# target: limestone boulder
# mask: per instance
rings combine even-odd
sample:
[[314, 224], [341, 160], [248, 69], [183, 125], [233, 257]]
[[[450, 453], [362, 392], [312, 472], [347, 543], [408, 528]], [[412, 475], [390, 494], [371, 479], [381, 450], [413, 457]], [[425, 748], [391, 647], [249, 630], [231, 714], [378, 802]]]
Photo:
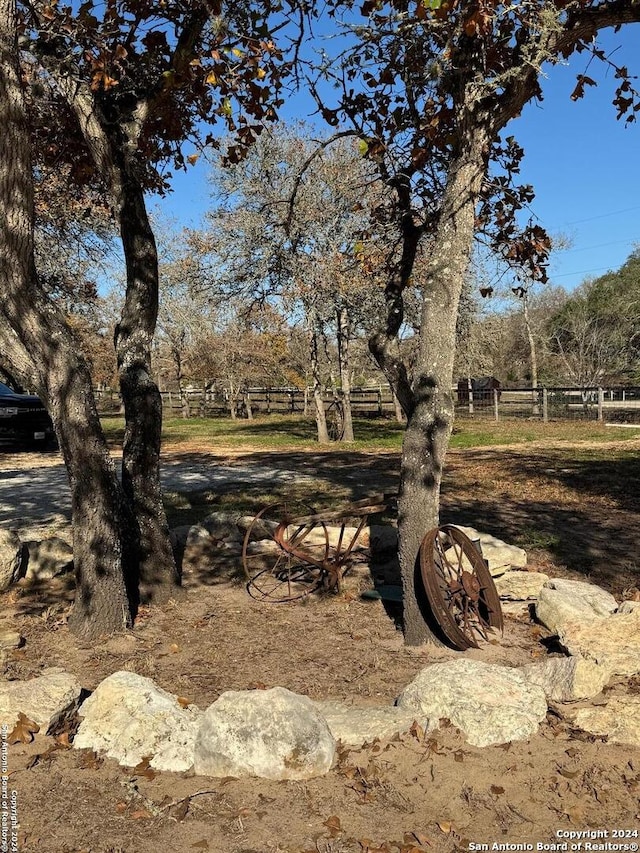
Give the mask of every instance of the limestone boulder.
[[608, 667], [592, 660], [588, 660], [581, 657], [556, 657], [539, 663], [535, 663], [522, 667], [522, 672], [527, 680], [542, 687], [548, 700], [559, 702], [567, 702], [591, 698], [600, 693], [611, 677], [612, 673]]
[[501, 599], [513, 601], [523, 601], [536, 599], [545, 583], [549, 580], [549, 576], [543, 573], [536, 572], [516, 571], [509, 571], [496, 579], [495, 584]]
[[123, 766], [136, 766], [146, 757], [150, 757], [150, 766], [158, 770], [186, 771], [192, 768], [194, 759], [194, 745], [201, 712], [196, 706], [183, 707], [174, 696], [156, 685], [152, 680], [128, 671], [118, 671], [107, 677], [81, 706], [79, 715], [83, 718], [74, 741], [74, 748], [89, 748], [115, 759]]
[[603, 667], [607, 668], [615, 675], [628, 676], [640, 673], [640, 610], [634, 608], [629, 612], [622, 610], [607, 617], [577, 622], [570, 622], [562, 626], [559, 631], [559, 640], [563, 647], [572, 655], [578, 655]]
[[527, 563], [527, 555], [524, 549], [511, 545], [496, 537], [479, 531], [472, 527], [455, 525], [473, 541], [479, 540], [484, 558], [488, 564], [489, 570], [493, 577], [498, 577], [513, 568], [525, 568]]
[[572, 716], [573, 724], [583, 730], [596, 735], [607, 735], [610, 741], [620, 743], [640, 746], [640, 696], [636, 695], [610, 697], [605, 705], [579, 709]]
[[314, 701], [316, 707], [325, 719], [335, 740], [350, 746], [360, 746], [377, 738], [381, 740], [388, 739], [397, 734], [409, 731], [414, 722], [418, 722], [426, 732], [431, 726], [430, 721], [414, 710], [395, 706], [353, 707], [336, 700]]
[[29, 541], [27, 545], [29, 553], [28, 565], [25, 577], [27, 581], [32, 582], [47, 580], [73, 571], [73, 549], [67, 542], [59, 537], [51, 537], [40, 541]]
[[525, 740], [536, 732], [539, 723], [547, 714], [547, 701], [541, 687], [527, 680], [520, 670], [467, 659], [458, 659], [428, 666], [405, 688], [398, 700], [399, 707], [412, 710], [433, 721], [446, 717], [463, 732], [470, 744], [481, 747], [516, 740]]
[[39, 677], [26, 681], [0, 682], [0, 722], [12, 728], [17, 721], [20, 713], [24, 714], [31, 720], [38, 724], [42, 733], [48, 733], [53, 730], [67, 718], [73, 715], [79, 706], [81, 694], [81, 686], [76, 677], [59, 668], [51, 668], [43, 671]]
[[182, 556], [182, 562], [184, 566], [188, 566], [193, 570], [205, 571], [211, 569], [219, 558], [231, 555], [239, 555], [242, 548], [242, 537], [237, 527], [233, 524], [223, 524], [218, 520], [213, 520], [209, 517], [199, 524], [191, 526], [187, 535]]
[[28, 551], [21, 541], [17, 533], [12, 530], [0, 529], [0, 592], [6, 591], [11, 585], [24, 576], [27, 568], [28, 556]]
[[7, 652], [19, 648], [24, 644], [24, 639], [20, 633], [12, 630], [2, 630], [0, 633], [0, 651]]
[[617, 611], [617, 614], [626, 614], [640, 611], [640, 601], [636, 600], [626, 600], [621, 603]]
[[236, 526], [243, 538], [246, 534], [247, 530], [251, 529], [251, 540], [256, 541], [269, 539], [278, 526], [278, 522], [269, 519], [261, 518], [255, 521], [255, 516], [245, 515], [239, 515], [236, 521]]
[[199, 727], [195, 747], [194, 767], [196, 774], [218, 777], [233, 776], [256, 776], [273, 780], [294, 779], [306, 779], [326, 774], [332, 766], [335, 755], [335, 740], [324, 718], [310, 699], [279, 687], [267, 690], [225, 692], [205, 712]]
[[540, 591], [536, 605], [536, 616], [550, 631], [559, 634], [568, 627], [605, 618], [615, 611], [618, 605], [614, 597], [598, 586], [584, 582], [564, 579], [552, 579], [547, 582]]

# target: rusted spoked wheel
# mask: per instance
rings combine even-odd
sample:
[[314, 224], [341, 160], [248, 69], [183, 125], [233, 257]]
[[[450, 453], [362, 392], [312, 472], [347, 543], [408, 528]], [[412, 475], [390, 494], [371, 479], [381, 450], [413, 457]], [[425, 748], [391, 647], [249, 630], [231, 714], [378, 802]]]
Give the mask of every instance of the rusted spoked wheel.
[[425, 537], [420, 548], [420, 562], [421, 574], [432, 613], [446, 638], [459, 650], [478, 646], [479, 641], [489, 641], [492, 630], [503, 631], [503, 622], [499, 596], [492, 577], [483, 558], [470, 539], [454, 525], [447, 525], [430, 531]]
[[327, 409], [326, 416], [327, 431], [330, 440], [337, 442], [342, 440], [344, 436], [345, 422], [344, 406], [341, 400], [334, 400]]
[[329, 551], [329, 540], [326, 524], [314, 518], [313, 508], [297, 503], [282, 503], [266, 507], [257, 514], [245, 534], [242, 553], [248, 593], [256, 600], [275, 602], [289, 602], [305, 597], [323, 586], [326, 575], [325, 564]]

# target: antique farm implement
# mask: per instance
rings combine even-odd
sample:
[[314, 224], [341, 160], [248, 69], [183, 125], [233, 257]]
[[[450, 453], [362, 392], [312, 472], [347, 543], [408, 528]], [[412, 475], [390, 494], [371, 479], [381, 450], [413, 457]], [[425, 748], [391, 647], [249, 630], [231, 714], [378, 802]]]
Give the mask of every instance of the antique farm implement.
[[339, 591], [342, 579], [350, 564], [354, 550], [370, 515], [389, 509], [392, 499], [380, 495], [377, 499], [365, 499], [338, 510], [317, 513], [310, 507], [284, 503], [267, 506], [256, 515], [246, 532], [243, 547], [243, 561], [249, 593], [256, 599], [279, 602], [292, 601], [306, 596], [317, 590]]
[[[395, 502], [395, 496], [382, 495], [353, 503], [340, 509], [318, 512], [309, 507], [284, 503], [267, 506], [256, 515], [246, 531], [243, 546], [243, 562], [249, 594], [258, 601], [285, 602], [303, 598], [316, 591], [338, 591], [352, 561], [357, 544], [370, 516], [388, 510]], [[419, 555], [420, 574], [431, 612], [445, 638], [457, 649], [477, 647], [480, 640], [488, 641], [493, 630], [502, 631], [503, 626], [499, 595], [480, 549], [456, 526], [446, 525], [428, 532], [422, 542]]]

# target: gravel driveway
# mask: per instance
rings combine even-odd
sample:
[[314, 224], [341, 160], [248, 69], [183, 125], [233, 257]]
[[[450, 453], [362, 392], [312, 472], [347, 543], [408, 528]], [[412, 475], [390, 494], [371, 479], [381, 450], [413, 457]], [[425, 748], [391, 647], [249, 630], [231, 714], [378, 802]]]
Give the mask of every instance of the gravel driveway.
[[[0, 526], [15, 528], [33, 535], [34, 530], [59, 529], [67, 525], [71, 514], [71, 500], [67, 477], [63, 463], [59, 461], [57, 456], [24, 453], [0, 456]], [[234, 483], [265, 485], [290, 481], [294, 476], [297, 481], [313, 478], [292, 469], [266, 465], [260, 459], [228, 465], [220, 464], [204, 465], [187, 461], [171, 460], [163, 464], [161, 478], [164, 489], [175, 491], [204, 490]]]

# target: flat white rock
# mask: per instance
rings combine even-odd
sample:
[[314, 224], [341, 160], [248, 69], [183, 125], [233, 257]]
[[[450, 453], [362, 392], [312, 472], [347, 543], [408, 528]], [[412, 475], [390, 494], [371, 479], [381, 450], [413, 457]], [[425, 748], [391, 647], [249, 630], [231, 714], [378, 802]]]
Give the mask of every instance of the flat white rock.
[[529, 599], [536, 599], [545, 583], [549, 580], [549, 576], [543, 573], [522, 571], [509, 571], [496, 579], [495, 583], [498, 593], [502, 599], [517, 601], [525, 601]]
[[446, 717], [465, 734], [469, 743], [481, 747], [516, 740], [524, 740], [536, 732], [539, 722], [546, 716], [547, 702], [542, 688], [528, 681], [520, 670], [467, 659], [460, 659], [428, 666], [407, 686], [399, 697], [398, 704], [401, 708], [413, 710], [433, 721]]
[[606, 617], [615, 611], [618, 606], [615, 598], [610, 594], [596, 585], [580, 581], [561, 579], [552, 579], [547, 582], [540, 591], [536, 605], [536, 616], [549, 630], [558, 634], [567, 626]]
[[0, 721], [12, 728], [18, 720], [19, 713], [23, 713], [31, 720], [39, 725], [42, 733], [47, 733], [51, 730], [67, 716], [73, 714], [78, 706], [82, 688], [76, 677], [59, 668], [51, 668], [44, 671], [39, 677], [26, 681], [0, 682]]
[[401, 708], [396, 706], [354, 707], [335, 700], [314, 701], [316, 707], [325, 719], [334, 738], [349, 746], [360, 746], [377, 738], [381, 740], [388, 739], [397, 734], [409, 731], [414, 722], [418, 722], [426, 732], [431, 725], [424, 716], [411, 709]]
[[310, 699], [280, 687], [276, 687], [268, 690], [226, 691], [205, 711], [197, 734], [194, 767], [196, 774], [218, 777], [233, 776], [256, 776], [273, 780], [294, 779], [306, 779], [326, 774], [331, 768], [335, 755], [335, 741], [324, 718]]
[[527, 555], [525, 550], [517, 546], [511, 545], [498, 538], [469, 526], [455, 525], [472, 540], [480, 540], [483, 558], [487, 561], [490, 573], [495, 577], [499, 576], [513, 568], [525, 568], [527, 563]]
[[640, 673], [640, 609], [621, 608], [621, 612], [614, 613], [605, 618], [592, 619], [582, 622], [570, 622], [562, 627], [559, 632], [560, 643], [573, 655], [579, 655], [586, 659], [596, 662], [616, 675], [629, 676]]
[[528, 680], [540, 686], [549, 700], [560, 702], [565, 702], [591, 698], [599, 694], [610, 679], [612, 673], [610, 668], [597, 662], [579, 657], [557, 657], [538, 663], [533, 663], [522, 667], [523, 673]]
[[640, 696], [628, 695], [630, 696], [611, 697], [606, 705], [580, 709], [572, 717], [574, 725], [586, 731], [596, 735], [607, 735], [610, 741], [620, 743], [640, 746]]

